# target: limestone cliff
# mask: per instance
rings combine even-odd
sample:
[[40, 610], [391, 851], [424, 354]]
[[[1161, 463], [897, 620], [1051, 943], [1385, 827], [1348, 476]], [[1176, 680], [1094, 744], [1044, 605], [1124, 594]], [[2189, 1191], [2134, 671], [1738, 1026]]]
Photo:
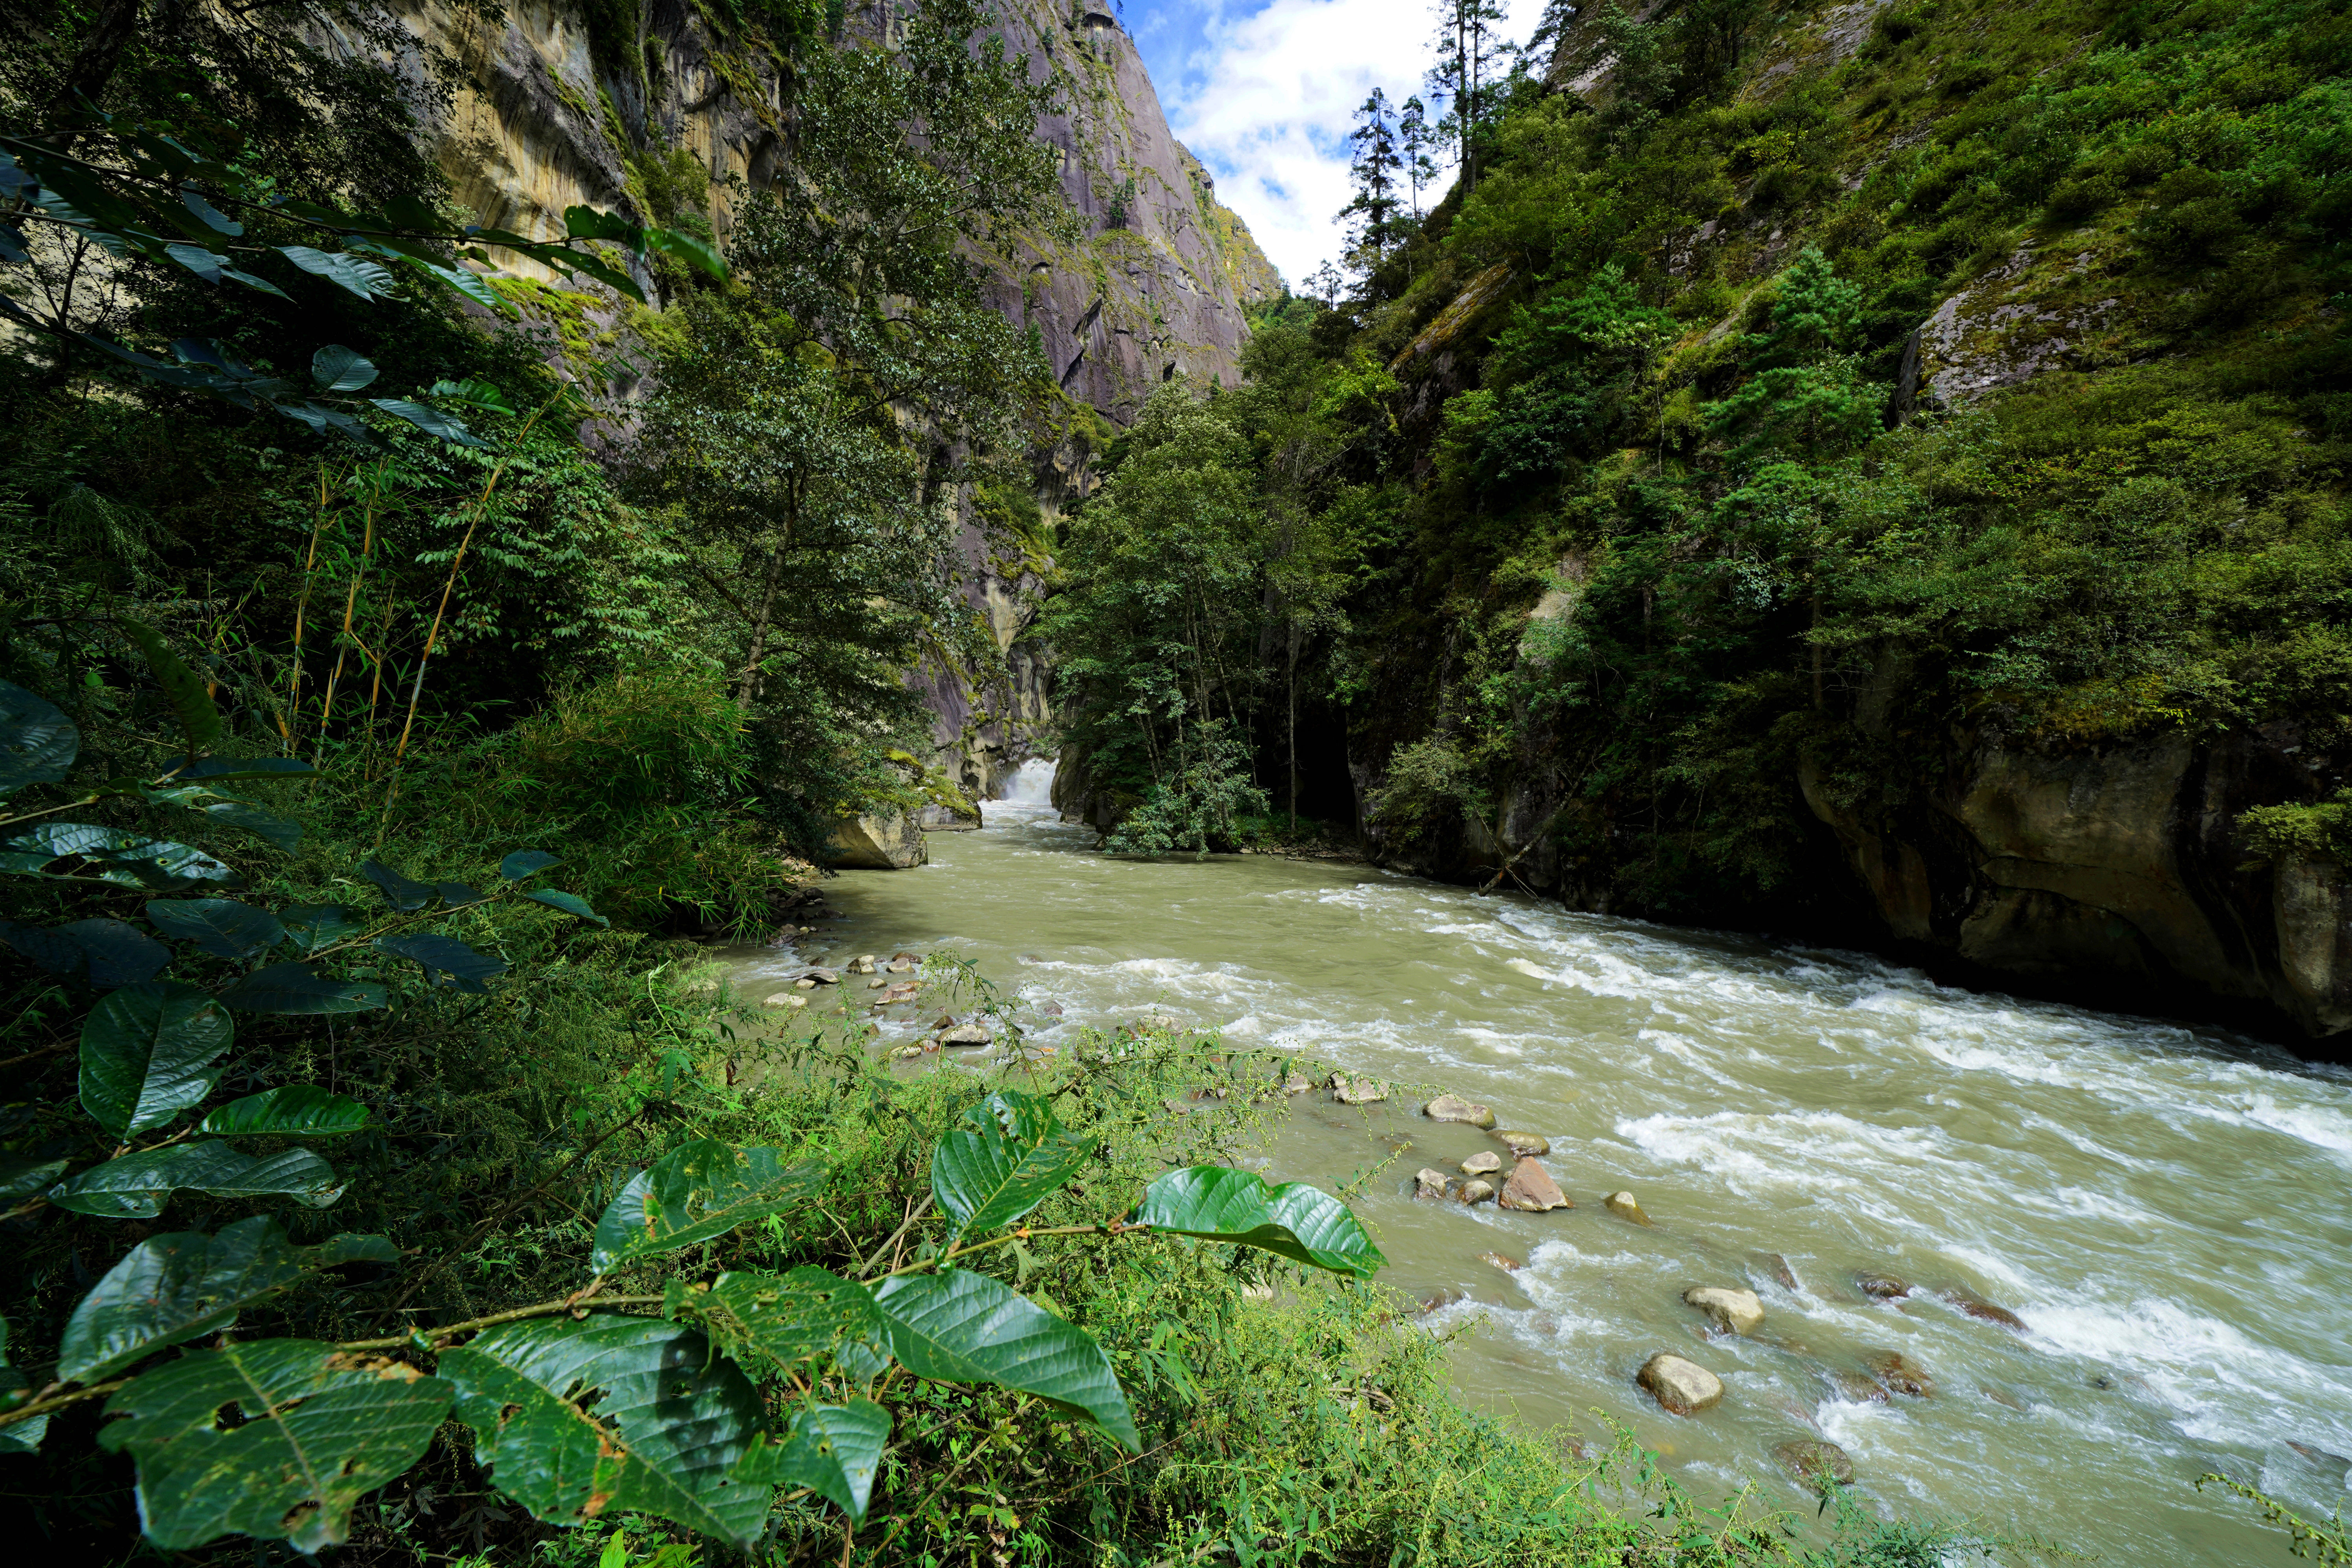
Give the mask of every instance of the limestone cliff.
[[[1077, 244], [1024, 243], [982, 258], [987, 299], [1016, 323], [1037, 327], [1065, 400], [1031, 456], [1045, 517], [1089, 488], [1091, 457], [1157, 384], [1181, 374], [1204, 384], [1236, 382], [1248, 305], [1278, 293], [1282, 282], [1237, 217], [1215, 201], [1213, 178], [1173, 137], [1133, 42], [1108, 12], [1043, 0], [1008, 0], [1001, 26], [1010, 48], [1068, 83], [1060, 111], [1040, 121], [1036, 134], [1060, 150], [1063, 192], [1084, 224]], [[723, 240], [738, 190], [759, 191], [780, 174], [779, 63], [715, 29], [707, 12], [679, 0], [649, 0], [641, 38], [599, 40], [585, 0], [509, 0], [496, 11], [439, 0], [393, 0], [417, 48], [406, 68], [420, 80], [432, 56], [454, 65], [455, 95], [444, 108], [421, 92], [427, 134], [460, 202], [484, 221], [531, 236], [561, 236], [563, 208], [573, 204], [640, 211], [651, 160], [682, 148], [713, 176], [711, 219]], [[961, 546], [966, 601], [996, 637], [1003, 671], [928, 668], [912, 674], [934, 714], [937, 760], [963, 790], [985, 796], [1034, 749], [1050, 722], [1046, 671], [1039, 656], [1014, 642], [1034, 614], [1047, 563], [1037, 550], [992, 535], [983, 508], [970, 508]], [[619, 313], [602, 293], [524, 288], [528, 305], [557, 330], [565, 357], [598, 384], [618, 414], [642, 386], [589, 368], [620, 331]], [[548, 284], [555, 280], [519, 258], [500, 257], [510, 270]], [[625, 421], [613, 421], [604, 435], [625, 437]]]

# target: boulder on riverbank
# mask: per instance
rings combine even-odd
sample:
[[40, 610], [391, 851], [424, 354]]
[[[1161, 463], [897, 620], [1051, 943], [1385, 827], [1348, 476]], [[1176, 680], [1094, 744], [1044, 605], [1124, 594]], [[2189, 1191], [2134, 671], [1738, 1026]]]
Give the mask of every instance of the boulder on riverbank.
[[1496, 1121], [1494, 1112], [1486, 1106], [1474, 1104], [1453, 1095], [1442, 1095], [1424, 1104], [1423, 1114], [1433, 1121], [1470, 1125], [1484, 1130], [1492, 1129]]
[[1686, 1416], [1719, 1404], [1724, 1394], [1724, 1385], [1714, 1373], [1686, 1359], [1663, 1352], [1645, 1363], [1637, 1375], [1637, 1382], [1668, 1413]]
[[1515, 1157], [1539, 1156], [1549, 1154], [1549, 1141], [1540, 1135], [1518, 1131], [1497, 1131], [1491, 1134], [1504, 1143]]
[[1604, 1200], [1604, 1205], [1613, 1214], [1630, 1222], [1649, 1228], [1653, 1224], [1631, 1191], [1620, 1191], [1609, 1194]]
[[1504, 1186], [1500, 1201], [1502, 1206], [1525, 1212], [1544, 1212], [1575, 1206], [1532, 1156], [1519, 1159]]
[[1715, 1287], [1696, 1287], [1685, 1290], [1682, 1298], [1685, 1303], [1705, 1311], [1717, 1330], [1743, 1336], [1762, 1324], [1765, 1315], [1759, 1298], [1751, 1290]]
[[825, 848], [825, 858], [835, 868], [901, 869], [923, 864], [928, 857], [921, 829], [912, 816], [896, 811], [849, 817], [837, 825]]
[[1850, 1457], [1839, 1445], [1818, 1439], [1802, 1439], [1782, 1443], [1773, 1449], [1774, 1458], [1792, 1478], [1809, 1486], [1819, 1488], [1827, 1480], [1842, 1485], [1853, 1485], [1855, 1470]]

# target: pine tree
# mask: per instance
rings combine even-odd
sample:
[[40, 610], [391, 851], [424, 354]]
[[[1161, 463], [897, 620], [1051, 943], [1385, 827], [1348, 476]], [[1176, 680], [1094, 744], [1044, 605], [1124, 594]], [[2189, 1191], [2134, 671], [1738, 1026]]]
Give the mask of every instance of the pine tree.
[[1424, 79], [1433, 100], [1449, 105], [1437, 131], [1455, 144], [1460, 177], [1465, 192], [1476, 188], [1476, 146], [1479, 129], [1500, 105], [1506, 79], [1505, 63], [1517, 52], [1497, 30], [1506, 15], [1496, 0], [1436, 0], [1434, 10], [1440, 27], [1432, 43], [1437, 58]]
[[1343, 222], [1352, 220], [1353, 238], [1349, 259], [1352, 269], [1368, 274], [1376, 268], [1394, 237], [1399, 203], [1395, 194], [1397, 176], [1402, 163], [1390, 103], [1377, 86], [1356, 111], [1357, 124], [1348, 139], [1355, 149], [1349, 174], [1357, 194], [1339, 216]]
[[1433, 184], [1438, 171], [1431, 153], [1438, 140], [1427, 119], [1427, 107], [1418, 95], [1408, 98], [1399, 113], [1398, 140], [1402, 157], [1402, 171], [1410, 187], [1412, 214], [1416, 222], [1422, 217], [1421, 195], [1423, 186]]
[[1523, 58], [1541, 61], [1541, 70], [1548, 76], [1559, 48], [1580, 13], [1580, 6], [1573, 0], [1547, 0], [1538, 26], [1522, 51]]

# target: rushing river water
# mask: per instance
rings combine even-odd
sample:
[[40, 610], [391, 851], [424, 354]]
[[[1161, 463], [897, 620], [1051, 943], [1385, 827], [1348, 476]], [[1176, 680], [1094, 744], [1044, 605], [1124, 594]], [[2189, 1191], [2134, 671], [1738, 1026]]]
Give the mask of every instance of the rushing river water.
[[[1578, 1207], [1542, 1215], [1415, 1201], [1412, 1174], [1496, 1145], [1472, 1128], [1430, 1124], [1410, 1102], [1356, 1110], [1302, 1095], [1271, 1149], [1275, 1177], [1335, 1185], [1412, 1143], [1356, 1204], [1391, 1261], [1381, 1279], [1423, 1298], [1464, 1292], [1425, 1321], [1486, 1320], [1458, 1339], [1452, 1363], [1464, 1396], [1532, 1422], [1595, 1428], [1594, 1407], [1627, 1423], [1693, 1490], [1717, 1497], [1748, 1477], [1793, 1507], [1805, 1498], [1770, 1458], [1789, 1439], [1827, 1436], [1852, 1454], [1863, 1489], [1890, 1507], [2055, 1538], [2113, 1564], [2286, 1563], [2284, 1542], [2239, 1501], [2192, 1487], [2208, 1468], [2251, 1479], [2316, 1514], [2345, 1501], [2352, 1412], [2352, 1079], [2219, 1033], [1952, 989], [1866, 956], [1608, 919], [1351, 867], [1253, 856], [1139, 864], [1087, 853], [1094, 835], [1055, 819], [1034, 763], [1017, 801], [990, 805], [982, 831], [930, 836], [931, 864], [914, 872], [845, 874], [831, 889], [849, 921], [813, 940], [819, 959], [908, 949], [971, 957], [1001, 984], [1066, 1010], [1045, 1033], [1164, 1014], [1244, 1046], [1298, 1050], [1355, 1071], [1465, 1095], [1551, 1142], [1546, 1164]], [[1724, 1404], [1688, 1420], [1664, 1415], [1633, 1385], [1637, 1367], [1670, 1349], [1724, 1378]], [[1768, 1317], [1748, 1339], [1703, 1339], [1682, 1289], [1701, 1283], [1754, 1288]], [[1935, 1379], [1931, 1398], [1859, 1399], [1853, 1374], [1881, 1351], [1903, 1352]], [[737, 986], [753, 1000], [800, 966], [789, 951], [737, 950]], [[1897, 1304], [1872, 1304], [1853, 1286], [1860, 1271], [1895, 1273], [1919, 1289]], [[1961, 1289], [2015, 1312], [2023, 1332], [1969, 1318], [1939, 1298]], [[1620, 1220], [1600, 1200], [1634, 1190], [1654, 1229]], [[1526, 1260], [1515, 1276], [1479, 1260], [1489, 1250]]]

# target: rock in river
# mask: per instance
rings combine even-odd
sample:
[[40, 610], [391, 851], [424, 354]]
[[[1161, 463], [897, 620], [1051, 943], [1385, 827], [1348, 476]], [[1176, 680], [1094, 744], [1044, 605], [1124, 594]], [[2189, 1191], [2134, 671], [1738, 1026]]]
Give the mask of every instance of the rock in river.
[[1774, 1458], [1797, 1480], [1818, 1488], [1825, 1479], [1850, 1486], [1855, 1478], [1851, 1457], [1835, 1444], [1812, 1438], [1785, 1442], [1773, 1448]]
[[872, 974], [876, 973], [876, 954], [859, 955], [845, 966], [846, 972], [855, 974]]
[[816, 967], [811, 969], [805, 977], [809, 981], [818, 984], [834, 984], [838, 983], [839, 977], [838, 972], [831, 969]]
[[1605, 1206], [1612, 1213], [1626, 1220], [1646, 1227], [1654, 1224], [1642, 1209], [1634, 1194], [1630, 1191], [1620, 1191], [1609, 1194], [1604, 1201]]
[[1934, 1382], [1926, 1371], [1902, 1354], [1892, 1352], [1874, 1352], [1867, 1358], [1866, 1364], [1872, 1377], [1891, 1392], [1913, 1397], [1928, 1397], [1934, 1394]]
[[1747, 1289], [1713, 1287], [1696, 1287], [1685, 1290], [1683, 1301], [1705, 1311], [1717, 1330], [1743, 1335], [1748, 1333], [1762, 1323], [1765, 1314], [1759, 1299], [1754, 1292]]
[[1458, 1194], [1461, 1202], [1466, 1205], [1474, 1205], [1494, 1198], [1496, 1191], [1490, 1183], [1482, 1179], [1472, 1179], [1463, 1184]]
[[1523, 1266], [1519, 1261], [1496, 1252], [1489, 1251], [1480, 1255], [1480, 1260], [1507, 1273], [1517, 1273]]
[[1636, 1381], [1669, 1413], [1686, 1416], [1720, 1403], [1725, 1390], [1719, 1379], [1709, 1371], [1676, 1355], [1663, 1352], [1653, 1356], [1641, 1369]]
[[1416, 1196], [1423, 1198], [1441, 1198], [1444, 1196], [1450, 1179], [1445, 1173], [1424, 1166], [1416, 1173]]
[[1484, 1176], [1498, 1172], [1503, 1163], [1500, 1155], [1492, 1151], [1482, 1151], [1461, 1163], [1460, 1169], [1466, 1174]]
[[1885, 1273], [1868, 1272], [1855, 1276], [1855, 1283], [1864, 1296], [1874, 1300], [1894, 1300], [1906, 1296], [1912, 1291], [1912, 1286], [1898, 1277]]
[[1547, 1138], [1531, 1133], [1499, 1130], [1492, 1134], [1507, 1147], [1516, 1157], [1549, 1155], [1549, 1146]]
[[1345, 1075], [1334, 1073], [1329, 1080], [1333, 1099], [1339, 1103], [1352, 1105], [1372, 1104], [1386, 1101], [1391, 1088], [1387, 1083], [1365, 1078], [1350, 1079]]
[[938, 1036], [938, 1044], [946, 1047], [982, 1047], [992, 1043], [992, 1035], [983, 1025], [975, 1022], [947, 1029]]
[[1433, 1121], [1471, 1125], [1485, 1130], [1493, 1128], [1496, 1120], [1494, 1113], [1487, 1106], [1474, 1104], [1452, 1095], [1442, 1095], [1425, 1104], [1423, 1113]]
[[1985, 1300], [1964, 1289], [1954, 1289], [1940, 1292], [1941, 1298], [1969, 1317], [2021, 1332], [2025, 1331], [2025, 1325], [2021, 1320], [2007, 1310]]
[[1532, 1157], [1523, 1157], [1518, 1160], [1504, 1187], [1501, 1199], [1501, 1206], [1529, 1212], [1541, 1212], [1574, 1206], [1553, 1180]]

